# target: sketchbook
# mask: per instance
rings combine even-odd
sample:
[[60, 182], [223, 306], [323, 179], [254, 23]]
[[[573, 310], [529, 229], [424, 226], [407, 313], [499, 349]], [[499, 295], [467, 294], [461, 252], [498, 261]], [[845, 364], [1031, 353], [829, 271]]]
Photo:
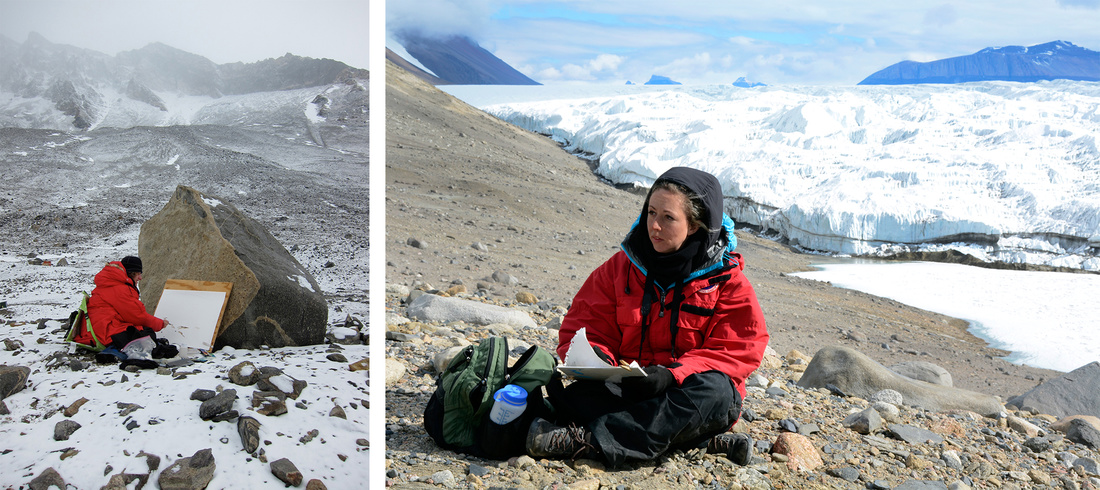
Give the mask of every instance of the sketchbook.
[[566, 354], [564, 364], [557, 367], [557, 370], [567, 377], [578, 379], [595, 380], [603, 380], [614, 382], [627, 377], [644, 377], [647, 373], [634, 361], [629, 365], [613, 366], [602, 360], [597, 354], [587, 339], [586, 328], [581, 328], [572, 338]]

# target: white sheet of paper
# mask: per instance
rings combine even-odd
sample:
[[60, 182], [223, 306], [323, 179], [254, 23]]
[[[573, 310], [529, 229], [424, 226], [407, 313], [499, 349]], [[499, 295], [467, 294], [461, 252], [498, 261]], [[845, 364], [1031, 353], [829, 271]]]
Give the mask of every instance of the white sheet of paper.
[[219, 291], [205, 291], [170, 289], [164, 289], [153, 316], [167, 320], [172, 325], [158, 332], [158, 336], [165, 339], [182, 350], [188, 346], [210, 352], [217, 328], [217, 324], [227, 293]]
[[565, 376], [580, 379], [605, 380], [613, 383], [625, 377], [645, 377], [645, 373], [635, 360], [629, 365], [629, 369], [610, 365], [599, 357], [587, 339], [586, 328], [579, 329], [570, 342], [570, 346], [566, 353], [564, 364], [556, 369]]

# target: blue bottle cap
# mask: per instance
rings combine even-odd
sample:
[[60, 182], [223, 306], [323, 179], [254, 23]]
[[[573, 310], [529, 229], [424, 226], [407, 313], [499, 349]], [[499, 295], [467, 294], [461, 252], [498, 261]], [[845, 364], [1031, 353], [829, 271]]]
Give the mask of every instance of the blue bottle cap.
[[517, 385], [509, 384], [498, 390], [494, 395], [494, 399], [498, 401], [502, 401], [507, 404], [517, 406], [525, 404], [528, 394], [525, 389]]

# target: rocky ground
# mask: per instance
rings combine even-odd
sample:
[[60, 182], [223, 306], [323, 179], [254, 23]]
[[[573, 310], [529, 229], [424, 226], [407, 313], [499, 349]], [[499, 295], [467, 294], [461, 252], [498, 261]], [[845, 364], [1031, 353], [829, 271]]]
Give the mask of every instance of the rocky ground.
[[[641, 194], [607, 185], [592, 173], [588, 162], [564, 152], [548, 138], [510, 127], [390, 66], [387, 72], [386, 282], [395, 286], [452, 292], [528, 310], [540, 326], [554, 325], [589, 272], [612, 255], [640, 209]], [[828, 258], [798, 254], [787, 247], [742, 231], [738, 247], [768, 320], [772, 350], [784, 354], [796, 350], [810, 356], [825, 344], [851, 346], [885, 365], [914, 360], [933, 362], [952, 374], [955, 386], [1007, 399], [1061, 373], [1008, 363], [999, 358], [1005, 354], [967, 332], [964, 322], [877, 297], [787, 275]], [[1044, 477], [1017, 479], [1032, 469], [1058, 483], [1067, 470], [1056, 454], [1066, 443], [1044, 454], [1016, 451], [1026, 438], [1001, 426], [1003, 419], [972, 419], [965, 415], [935, 414], [901, 408], [900, 423], [927, 428], [937, 423], [953, 426], [949, 442], [936, 445], [899, 443], [880, 434], [863, 437], [836, 422], [866, 402], [792, 388], [785, 397], [752, 395], [746, 405], [761, 417], [743, 425], [757, 440], [774, 442], [778, 431], [776, 421], [787, 417], [818, 425], [821, 431], [808, 436], [819, 451], [828, 445], [826, 466], [807, 472], [785, 471], [783, 462], [762, 462], [753, 471], [767, 471], [765, 479], [776, 487], [859, 486], [878, 480], [891, 487], [911, 479], [951, 482], [969, 477], [975, 485], [1030, 486]], [[401, 379], [387, 386], [387, 484], [420, 485], [433, 474], [441, 484], [449, 470], [455, 479], [446, 485], [542, 487], [596, 480], [610, 488], [710, 486], [728, 487], [733, 480], [750, 481], [721, 458], [679, 456], [609, 473], [593, 463], [518, 461], [504, 465], [439, 450], [420, 427], [422, 409], [434, 386], [433, 355], [458, 341], [475, 341], [490, 333], [484, 328], [460, 324], [397, 324], [403, 312], [402, 292], [387, 294], [387, 328], [392, 331], [386, 354], [408, 368]], [[556, 332], [539, 328], [508, 333], [509, 337], [550, 348], [556, 346]], [[799, 375], [783, 362], [760, 373], [783, 388]], [[970, 461], [960, 470], [950, 468], [941, 455], [952, 449]], [[858, 483], [827, 475], [829, 470], [855, 467]], [[517, 293], [533, 294], [537, 300], [532, 306], [517, 302]], [[1086, 476], [1068, 475], [1077, 485], [1090, 484]], [[1042, 427], [1050, 422], [1032, 416], [1032, 422]]]

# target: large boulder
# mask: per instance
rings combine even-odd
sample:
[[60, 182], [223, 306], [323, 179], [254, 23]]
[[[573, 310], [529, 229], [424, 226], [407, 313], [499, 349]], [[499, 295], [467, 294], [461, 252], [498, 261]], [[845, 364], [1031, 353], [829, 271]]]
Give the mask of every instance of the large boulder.
[[408, 317], [425, 322], [455, 322], [460, 321], [477, 325], [489, 325], [495, 323], [501, 323], [516, 327], [536, 327], [535, 323], [529, 315], [522, 311], [484, 303], [456, 298], [444, 297], [432, 294], [422, 294], [409, 304], [407, 311]]
[[141, 226], [138, 249], [144, 264], [143, 299], [150, 312], [154, 311], [167, 279], [229, 282], [233, 284], [216, 338], [215, 347], [256, 348], [263, 344], [274, 347], [318, 344], [323, 342], [328, 312], [323, 293], [312, 275], [261, 225], [221, 198], [180, 185], [165, 207]]
[[30, 368], [23, 366], [18, 366], [0, 365], [0, 401], [22, 390], [30, 373]]
[[1100, 362], [1094, 361], [1061, 376], [1042, 383], [1024, 394], [1008, 400], [1007, 404], [1026, 410], [1031, 410], [1060, 417], [1071, 415], [1090, 415], [1100, 417]]
[[815, 355], [797, 384], [807, 388], [825, 388], [832, 385], [849, 395], [869, 399], [876, 393], [885, 389], [892, 389], [902, 394], [904, 403], [934, 411], [942, 411], [958, 409], [971, 411], [987, 416], [993, 416], [1003, 411], [1003, 406], [995, 397], [971, 391], [911, 379], [896, 373], [854, 349], [838, 346], [821, 348]]

